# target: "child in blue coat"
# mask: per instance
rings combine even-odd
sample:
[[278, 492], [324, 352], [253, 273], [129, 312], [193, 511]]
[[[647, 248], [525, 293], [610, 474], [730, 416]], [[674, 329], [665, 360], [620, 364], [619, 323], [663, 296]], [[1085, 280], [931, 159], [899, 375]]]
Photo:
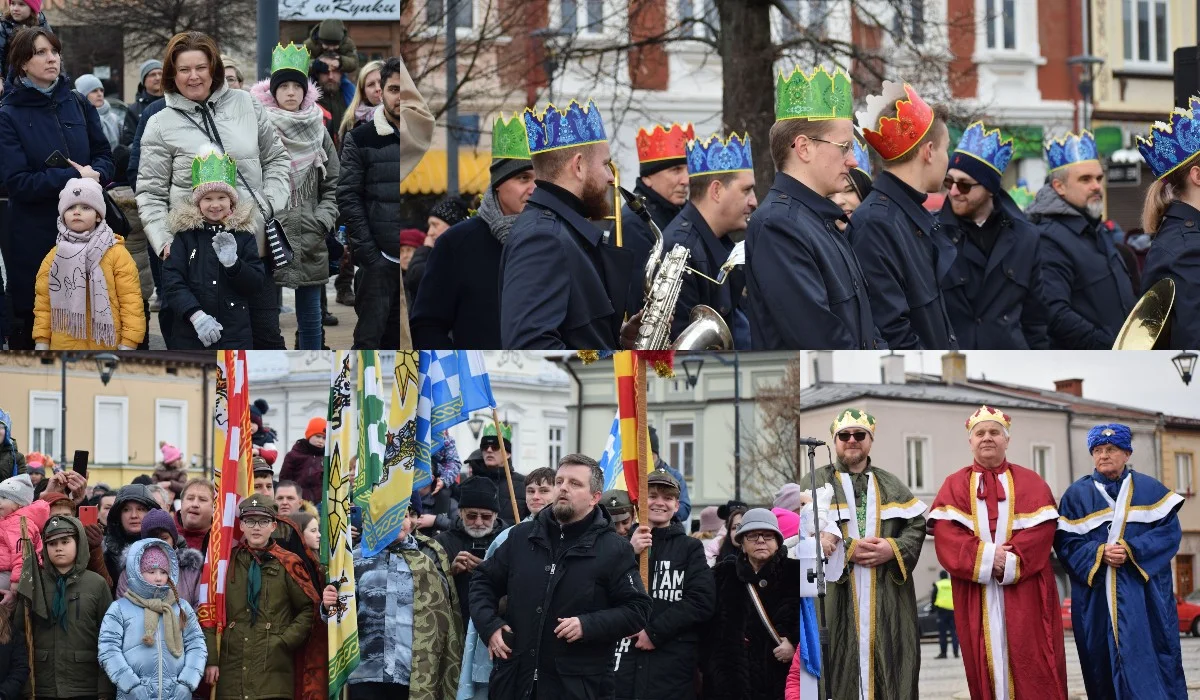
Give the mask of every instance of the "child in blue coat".
[[174, 550], [160, 539], [148, 538], [134, 542], [125, 556], [129, 587], [125, 595], [111, 604], [102, 623], [99, 638], [99, 660], [104, 670], [116, 686], [118, 700], [189, 700], [201, 680], [207, 657], [207, 647], [194, 610], [187, 602], [178, 600], [176, 584], [179, 578], [179, 566]]

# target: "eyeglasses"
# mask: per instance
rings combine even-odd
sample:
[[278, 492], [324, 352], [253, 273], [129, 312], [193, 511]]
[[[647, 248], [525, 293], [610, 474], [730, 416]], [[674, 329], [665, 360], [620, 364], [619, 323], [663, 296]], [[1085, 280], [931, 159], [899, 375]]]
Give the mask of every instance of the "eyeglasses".
[[474, 522], [475, 521], [485, 522], [493, 519], [494, 515], [493, 513], [459, 513], [465, 522], [466, 521]]
[[977, 186], [980, 183], [974, 183], [962, 181], [957, 181], [950, 177], [946, 177], [943, 182], [943, 187], [949, 192], [953, 187], [957, 186], [959, 193], [964, 195], [970, 193], [973, 187]]
[[254, 518], [252, 519], [242, 520], [242, 526], [252, 528], [261, 528], [266, 527], [274, 523], [275, 520]]
[[852, 439], [858, 442], [864, 442], [868, 434], [866, 431], [844, 431], [837, 434], [837, 439], [842, 442], [848, 442]]
[[853, 141], [844, 142], [836, 142], [824, 139], [813, 137], [809, 137], [810, 140], [833, 145], [839, 149], [843, 157], [849, 154], [853, 147]]
[[757, 542], [767, 542], [775, 537], [774, 533], [767, 531], [758, 531], [745, 534], [741, 537], [744, 541]]

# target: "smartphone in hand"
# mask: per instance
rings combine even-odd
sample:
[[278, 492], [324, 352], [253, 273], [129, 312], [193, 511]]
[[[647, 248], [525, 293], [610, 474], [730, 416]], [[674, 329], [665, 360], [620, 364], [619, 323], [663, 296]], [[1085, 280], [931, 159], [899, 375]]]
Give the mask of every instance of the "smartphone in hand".
[[68, 159], [59, 150], [55, 150], [45, 161], [45, 166], [53, 168], [67, 168], [71, 167]]
[[80, 506], [78, 510], [78, 516], [81, 523], [85, 527], [98, 524], [98, 506]]
[[75, 450], [73, 458], [72, 470], [86, 478], [88, 474], [88, 464], [90, 453], [85, 450]]

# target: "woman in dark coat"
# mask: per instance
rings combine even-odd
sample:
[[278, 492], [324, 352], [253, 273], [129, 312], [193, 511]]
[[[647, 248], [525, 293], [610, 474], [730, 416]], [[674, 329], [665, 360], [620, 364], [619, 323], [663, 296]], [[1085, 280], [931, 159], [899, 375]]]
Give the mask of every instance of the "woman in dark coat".
[[0, 177], [9, 192], [9, 228], [13, 242], [5, 266], [15, 319], [10, 346], [19, 349], [33, 349], [32, 334], [35, 276], [44, 258], [56, 244], [59, 193], [71, 178], [91, 178], [104, 185], [111, 181], [115, 170], [110, 149], [95, 107], [74, 93], [71, 81], [62, 74], [60, 39], [42, 27], [19, 30], [9, 46], [9, 60], [15, 79], [0, 103]]

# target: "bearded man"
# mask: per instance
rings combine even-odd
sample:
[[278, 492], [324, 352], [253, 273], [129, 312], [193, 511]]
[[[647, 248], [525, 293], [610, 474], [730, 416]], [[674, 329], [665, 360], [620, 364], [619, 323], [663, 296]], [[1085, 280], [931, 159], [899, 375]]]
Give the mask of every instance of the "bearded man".
[[493, 480], [480, 476], [472, 476], [460, 484], [459, 517], [453, 528], [441, 533], [434, 538], [444, 548], [451, 563], [450, 572], [454, 579], [464, 626], [469, 618], [469, 603], [467, 593], [472, 572], [483, 560], [489, 547], [505, 526], [498, 516], [499, 502], [497, 486]]

